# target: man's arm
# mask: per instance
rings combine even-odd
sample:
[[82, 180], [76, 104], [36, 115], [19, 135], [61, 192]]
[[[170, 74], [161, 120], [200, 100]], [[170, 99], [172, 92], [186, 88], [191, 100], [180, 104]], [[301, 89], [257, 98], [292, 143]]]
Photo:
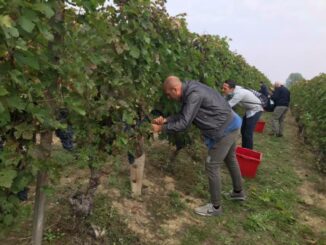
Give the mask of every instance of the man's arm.
[[174, 115], [168, 116], [166, 119], [167, 122], [171, 122], [178, 121], [180, 118], [180, 114], [176, 114]]
[[228, 102], [231, 107], [233, 107], [237, 104], [242, 100], [244, 95], [241, 93], [235, 93], [234, 95]]
[[170, 116], [166, 118], [165, 118], [161, 116], [154, 119], [152, 121], [153, 124], [162, 125], [169, 122], [173, 122], [179, 120], [180, 116], [181, 115], [178, 114]]
[[171, 121], [168, 120], [166, 124], [163, 125], [162, 130], [168, 132], [178, 132], [186, 130], [190, 125], [196, 116], [201, 105], [203, 98], [197, 93], [193, 93], [188, 96], [187, 100], [184, 105], [181, 112], [173, 118], [175, 120]]

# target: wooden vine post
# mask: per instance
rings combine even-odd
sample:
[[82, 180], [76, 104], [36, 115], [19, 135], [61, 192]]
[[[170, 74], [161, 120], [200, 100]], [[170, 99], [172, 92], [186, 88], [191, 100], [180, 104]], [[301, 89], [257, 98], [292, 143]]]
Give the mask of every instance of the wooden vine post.
[[144, 152], [144, 138], [145, 137], [141, 136], [138, 138], [138, 142], [136, 148], [136, 157], [133, 163], [130, 164], [130, 174], [131, 188], [132, 196], [136, 197], [141, 195], [143, 179], [144, 175], [144, 168], [145, 164], [146, 156]]
[[[48, 183], [48, 174], [46, 170], [42, 169], [37, 173], [36, 193], [35, 198], [33, 219], [32, 242], [33, 245], [41, 245], [42, 243], [43, 234], [45, 219], [46, 195], [44, 191], [44, 187], [46, 187]], [[52, 148], [53, 134], [53, 130], [48, 129], [40, 133], [40, 143], [38, 155], [38, 158], [45, 164], [51, 156]], [[60, 0], [55, 2], [55, 13], [53, 21], [52, 19], [54, 25], [59, 25], [63, 26], [64, 16], [64, 0]], [[54, 31], [54, 40], [48, 44], [49, 48], [52, 52], [54, 58], [53, 62], [58, 63], [60, 57], [55, 53], [58, 52], [54, 50], [54, 45], [62, 45], [63, 41], [63, 34], [58, 31]], [[55, 102], [53, 97], [51, 93], [51, 89], [47, 89], [49, 90], [44, 91], [44, 98], [47, 100], [46, 105], [51, 111], [55, 112]], [[57, 81], [60, 79], [58, 72], [56, 77], [55, 77], [53, 82], [53, 86], [57, 85]]]
[[[35, 196], [34, 211], [33, 220], [32, 243], [34, 245], [38, 245], [42, 244], [43, 231], [44, 225], [45, 210], [46, 196], [43, 189], [48, 183], [48, 175], [46, 171], [40, 170], [37, 175], [36, 192]], [[42, 134], [41, 132], [40, 147], [39, 158], [45, 161], [49, 157], [51, 153], [52, 141], [53, 133], [48, 131]]]

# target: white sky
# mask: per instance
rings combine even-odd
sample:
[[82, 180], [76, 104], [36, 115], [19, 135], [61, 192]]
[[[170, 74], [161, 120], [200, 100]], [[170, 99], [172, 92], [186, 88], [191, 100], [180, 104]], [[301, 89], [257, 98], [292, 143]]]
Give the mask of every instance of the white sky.
[[310, 79], [322, 72], [326, 73], [326, 0], [167, 0], [166, 6], [170, 15], [176, 15], [180, 13], [187, 13], [187, 21], [189, 30], [201, 34], [216, 34], [222, 37], [226, 36], [232, 39], [230, 43], [231, 49], [244, 56], [248, 63], [255, 66], [267, 76], [272, 82], [277, 81], [284, 82], [290, 73], [297, 72], [301, 73], [305, 79]]

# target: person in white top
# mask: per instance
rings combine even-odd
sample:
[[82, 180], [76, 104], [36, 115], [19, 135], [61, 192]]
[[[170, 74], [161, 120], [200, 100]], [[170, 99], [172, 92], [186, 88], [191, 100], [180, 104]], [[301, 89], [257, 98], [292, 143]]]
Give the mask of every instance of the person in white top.
[[254, 95], [251, 91], [244, 88], [240, 86], [237, 86], [235, 80], [226, 80], [223, 85], [222, 89], [231, 107], [233, 107], [238, 104], [245, 109], [245, 115], [243, 116], [243, 120], [241, 128], [242, 142], [242, 147], [250, 149], [253, 149], [253, 137], [255, 126], [261, 115], [264, 110], [258, 97]]

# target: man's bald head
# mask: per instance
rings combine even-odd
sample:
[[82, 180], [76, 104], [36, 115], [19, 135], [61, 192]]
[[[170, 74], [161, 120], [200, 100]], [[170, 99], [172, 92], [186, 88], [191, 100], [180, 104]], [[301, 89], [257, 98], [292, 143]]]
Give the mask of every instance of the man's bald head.
[[274, 83], [275, 88], [276, 87], [277, 88], [281, 86], [281, 82], [277, 81]]
[[182, 95], [182, 83], [180, 79], [178, 77], [174, 76], [170, 76], [166, 78], [164, 82], [163, 87], [165, 93], [168, 98], [169, 99], [176, 100], [180, 100], [180, 99]]
[[180, 79], [178, 77], [174, 76], [169, 76], [169, 78], [168, 76], [164, 82], [164, 89], [166, 88], [177, 87], [182, 85], [182, 83]]

